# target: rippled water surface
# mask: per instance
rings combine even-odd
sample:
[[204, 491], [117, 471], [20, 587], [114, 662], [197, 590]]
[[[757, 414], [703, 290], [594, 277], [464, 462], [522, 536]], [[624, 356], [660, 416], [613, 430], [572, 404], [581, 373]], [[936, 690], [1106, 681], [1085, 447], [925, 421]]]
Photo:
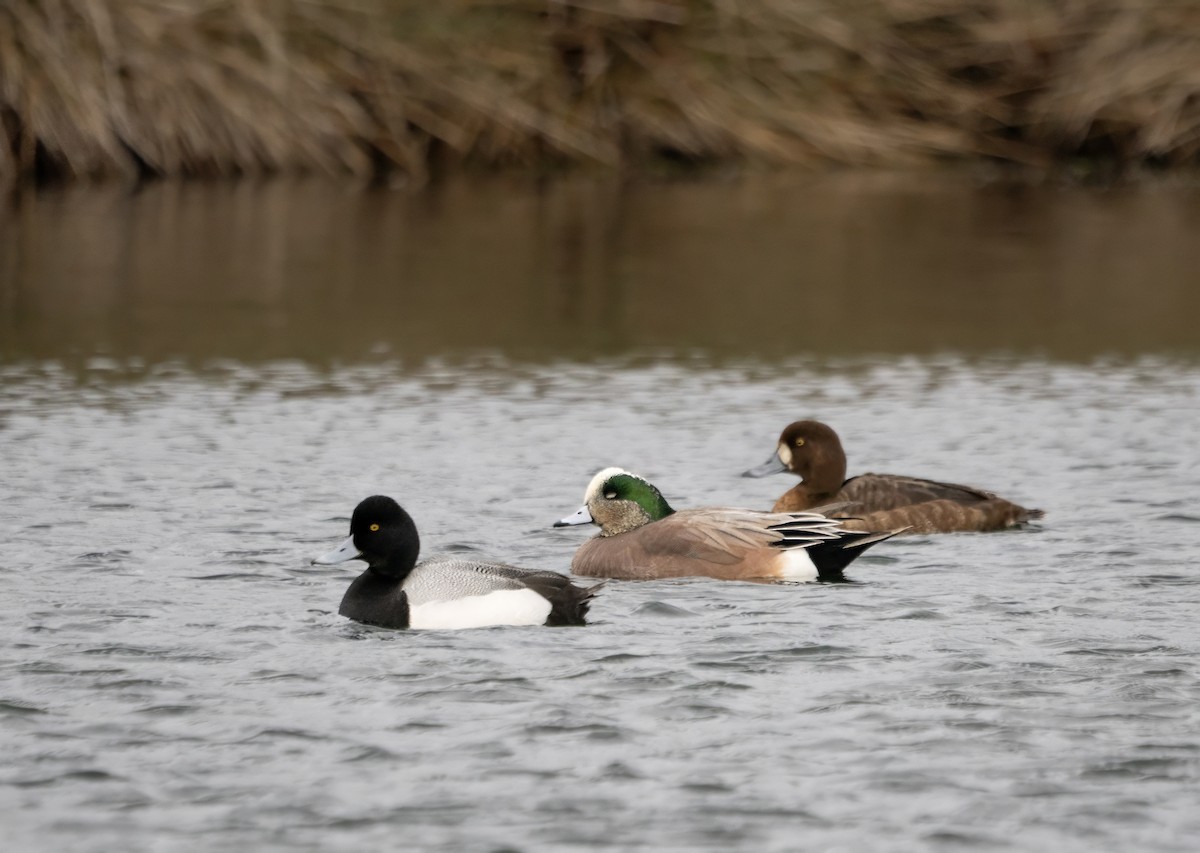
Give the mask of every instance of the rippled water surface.
[[[949, 335], [998, 337], [986, 346], [931, 350], [910, 343], [912, 315], [876, 348], [753, 339], [748, 306], [720, 337], [720, 304], [692, 324], [655, 300], [644, 249], [563, 275], [566, 283], [597, 277], [591, 294], [640, 293], [606, 315], [606, 299], [541, 310], [527, 293], [508, 314], [502, 292], [484, 306], [389, 298], [378, 279], [313, 298], [245, 296], [244, 313], [262, 324], [261, 340], [237, 330], [235, 289], [214, 274], [212, 290], [171, 291], [171, 275], [109, 245], [88, 248], [36, 220], [38, 209], [18, 222], [23, 261], [7, 263], [4, 360], [0, 361], [0, 748], [0, 839], [9, 851], [442, 849], [447, 850], [1195, 850], [1200, 782], [1200, 507], [1200, 365], [1178, 313], [1196, 297], [1181, 284], [1160, 292], [1139, 281], [1141, 308], [1094, 308], [1090, 334], [1037, 303], [1028, 342], [988, 288], [973, 311], [930, 321]], [[346, 534], [349, 511], [367, 493], [391, 493], [415, 515], [426, 554], [456, 550], [564, 572], [586, 531], [548, 526], [578, 506], [590, 474], [612, 463], [646, 474], [676, 507], [716, 504], [767, 507], [791, 482], [736, 476], [768, 455], [783, 424], [800, 416], [822, 417], [841, 432], [852, 470], [920, 474], [981, 485], [1048, 513], [1040, 526], [1014, 533], [893, 539], [853, 564], [848, 585], [767, 585], [685, 580], [607, 585], [586, 628], [395, 632], [355, 626], [335, 614], [353, 569], [308, 564]], [[63, 269], [96, 287], [54, 272], [47, 284], [75, 294], [60, 310], [23, 271]], [[454, 319], [493, 333], [485, 347], [471, 347]], [[431, 225], [450, 258], [471, 248]], [[419, 246], [387, 274], [421, 269]], [[750, 252], [765, 271], [796, 260]], [[427, 335], [416, 343], [389, 332], [388, 321]], [[706, 232], [682, 216], [678, 227], [704, 246]], [[484, 292], [489, 262], [461, 293]], [[781, 272], [779, 293], [808, 293]]]

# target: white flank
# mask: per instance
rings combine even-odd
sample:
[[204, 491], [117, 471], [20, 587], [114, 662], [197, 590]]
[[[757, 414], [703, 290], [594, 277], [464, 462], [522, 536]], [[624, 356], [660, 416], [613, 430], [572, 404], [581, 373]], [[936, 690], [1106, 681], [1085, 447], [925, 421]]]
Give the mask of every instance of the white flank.
[[597, 494], [605, 482], [611, 477], [620, 474], [624, 474], [635, 477], [637, 476], [623, 469], [616, 467], [611, 467], [602, 470], [595, 475], [585, 491], [584, 500], [585, 505], [589, 503], [593, 497]]
[[543, 625], [552, 609], [548, 600], [531, 589], [503, 590], [483, 595], [425, 603], [411, 608], [409, 616], [411, 629], [462, 629], [504, 625]]
[[782, 551], [777, 559], [781, 562], [780, 579], [795, 582], [816, 581], [820, 575], [805, 548], [794, 548]]

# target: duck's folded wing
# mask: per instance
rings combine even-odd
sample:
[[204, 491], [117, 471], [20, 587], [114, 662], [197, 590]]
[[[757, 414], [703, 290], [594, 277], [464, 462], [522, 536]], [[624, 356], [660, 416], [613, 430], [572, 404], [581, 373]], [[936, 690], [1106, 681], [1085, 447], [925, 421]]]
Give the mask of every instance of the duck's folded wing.
[[933, 501], [945, 500], [966, 504], [994, 500], [998, 497], [993, 493], [967, 486], [905, 476], [872, 474], [868, 473], [851, 478], [845, 482], [836, 497], [838, 501], [848, 502], [852, 505], [839, 511], [838, 515], [853, 515], [857, 513], [881, 511]]
[[507, 565], [445, 557], [437, 557], [420, 563], [405, 582], [404, 588], [413, 606], [433, 601], [443, 601], [488, 594], [495, 591], [523, 589], [525, 585], [519, 580], [524, 571]]
[[[530, 588], [550, 599], [571, 589], [573, 585], [569, 576], [555, 571], [524, 569], [503, 564], [473, 564], [472, 569], [505, 582], [515, 584], [517, 588]], [[583, 600], [590, 599], [599, 586], [585, 589], [580, 587], [572, 591], [572, 595], [587, 594]]]
[[819, 515], [804, 513], [772, 513], [730, 508], [705, 508], [677, 512], [668, 517], [644, 526], [636, 531], [639, 545], [649, 557], [678, 557], [721, 565], [732, 565], [742, 562], [751, 553], [767, 547], [799, 547], [837, 537], [838, 523]]
[[496, 563], [474, 562], [464, 564], [470, 570], [492, 577], [504, 579], [515, 583], [520, 586], [533, 579], [566, 579], [565, 575], [554, 571], [525, 569], [505, 564]]

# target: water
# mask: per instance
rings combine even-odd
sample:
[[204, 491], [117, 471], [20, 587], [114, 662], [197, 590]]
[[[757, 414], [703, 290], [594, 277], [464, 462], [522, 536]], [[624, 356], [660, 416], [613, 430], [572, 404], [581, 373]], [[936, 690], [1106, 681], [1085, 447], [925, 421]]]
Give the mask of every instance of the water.
[[[1200, 688], [1197, 678], [1200, 360], [1186, 264], [1197, 249], [1164, 213], [1152, 228], [1130, 213], [1165, 207], [1178, 220], [1197, 200], [1179, 187], [1112, 195], [1029, 190], [1028, 209], [993, 189], [850, 185], [820, 198], [867, 211], [870, 262], [801, 228], [822, 218], [785, 186], [685, 185], [621, 192], [589, 186], [417, 198], [274, 186], [65, 194], [22, 203], [4, 231], [0, 381], [0, 747], [0, 839], [9, 850], [730, 850], [1192, 850], [1199, 830]], [[344, 536], [353, 504], [373, 491], [394, 495], [415, 515], [427, 554], [456, 550], [564, 572], [585, 531], [548, 526], [577, 507], [591, 472], [615, 463], [656, 481], [674, 505], [768, 505], [791, 481], [736, 476], [768, 454], [781, 427], [799, 416], [821, 417], [840, 430], [853, 470], [922, 474], [981, 485], [1048, 513], [1040, 527], [1016, 533], [909, 538], [880, 545], [850, 568], [857, 585], [770, 586], [701, 580], [609, 584], [585, 628], [406, 633], [360, 627], [335, 615], [352, 570], [308, 564]], [[927, 283], [897, 260], [973, 204], [989, 227], [954, 238]], [[1121, 229], [1157, 242], [1145, 277], [1108, 254], [1130, 246]], [[1025, 281], [1048, 256], [1101, 277], [1090, 300], [1071, 273]], [[1028, 220], [1070, 200], [1080, 213], [1062, 232], [1025, 231]], [[690, 255], [738, 248], [749, 272]], [[910, 304], [878, 283], [887, 268], [904, 277]], [[853, 270], [826, 277], [813, 269], [839, 253]], [[559, 215], [584, 217], [573, 255]], [[756, 297], [743, 303], [718, 290], [721, 278]], [[977, 268], [970, 291], [954, 276]]]
[[356, 190], [321, 184], [156, 185], [135, 193], [117, 188], [31, 197], [0, 216], [0, 358], [62, 360], [75, 367], [96, 354], [148, 362], [297, 359], [326, 366], [388, 355], [416, 363], [484, 350], [524, 361], [697, 351], [707, 358], [782, 359], [798, 352], [840, 356], [1007, 352], [1075, 360], [1159, 353], [1198, 355], [1200, 185], [1138, 185], [1102, 191], [1075, 188], [974, 185], [963, 180], [852, 174], [820, 178], [765, 176], [741, 182], [632, 185], [579, 181], [536, 187], [507, 183], [455, 186], [421, 195]]

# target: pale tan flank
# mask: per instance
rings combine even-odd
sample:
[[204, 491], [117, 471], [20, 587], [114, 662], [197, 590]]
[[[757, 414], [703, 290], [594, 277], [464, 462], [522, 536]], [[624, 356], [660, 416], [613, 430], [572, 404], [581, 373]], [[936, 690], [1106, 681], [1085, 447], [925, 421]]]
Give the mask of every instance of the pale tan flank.
[[769, 528], [793, 519], [789, 514], [725, 508], [705, 508], [679, 511], [668, 517], [613, 536], [597, 536], [580, 546], [572, 561], [572, 571], [577, 575], [629, 579], [705, 576], [722, 579], [749, 579], [778, 578], [788, 552], [771, 545], [784, 539], [780, 533]]

